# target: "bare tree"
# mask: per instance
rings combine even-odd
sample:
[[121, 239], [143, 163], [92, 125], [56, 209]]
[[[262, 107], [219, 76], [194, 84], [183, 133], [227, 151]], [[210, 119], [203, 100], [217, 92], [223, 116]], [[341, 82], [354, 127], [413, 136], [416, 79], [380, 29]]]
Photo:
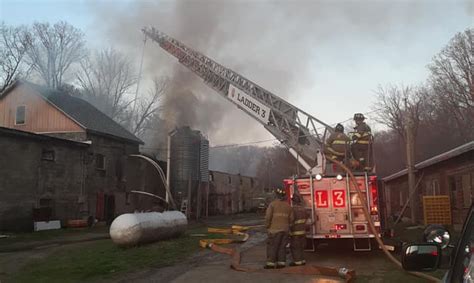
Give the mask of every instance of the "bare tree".
[[143, 135], [147, 128], [150, 128], [150, 124], [154, 120], [153, 117], [158, 114], [160, 110], [162, 105], [161, 103], [165, 93], [169, 85], [169, 79], [164, 77], [160, 78], [155, 78], [153, 81], [153, 86], [150, 90], [147, 97], [144, 97], [136, 101], [137, 107], [133, 107], [131, 115], [133, 123], [130, 128], [133, 133], [139, 136]]
[[[402, 87], [390, 86], [384, 89], [380, 86], [377, 93], [378, 97], [378, 101], [375, 105], [380, 111], [378, 115], [378, 121], [384, 124], [399, 134], [405, 142], [406, 148], [406, 160], [408, 172], [408, 188], [411, 195], [415, 190], [415, 158], [416, 150], [415, 150], [417, 131], [421, 121], [423, 105], [423, 92], [418, 89], [414, 89], [410, 87]], [[416, 215], [415, 199], [410, 197], [410, 214], [412, 223], [415, 223]]]
[[424, 114], [423, 111], [423, 103], [425, 100], [425, 93], [422, 88], [416, 89], [412, 87], [400, 86], [400, 87], [391, 85], [384, 88], [380, 86], [376, 92], [377, 100], [374, 105], [374, 108], [377, 109], [377, 122], [381, 123], [398, 133], [400, 137], [406, 140], [406, 132], [409, 120], [413, 123], [414, 137], [416, 134], [421, 120]]
[[18, 77], [26, 77], [28, 73], [28, 69], [24, 63], [24, 59], [27, 49], [29, 38], [26, 31], [26, 28], [22, 26], [16, 27], [8, 26], [1, 22], [0, 27], [0, 92], [4, 90], [10, 83]]
[[131, 92], [132, 87], [137, 81], [129, 59], [124, 55], [113, 49], [107, 49], [96, 53], [92, 58], [87, 57], [80, 62], [80, 70], [77, 76], [77, 80], [87, 99], [94, 104], [102, 111], [110, 117], [120, 123], [128, 119], [127, 113], [129, 106], [133, 103], [133, 99], [127, 98], [127, 93]]
[[47, 86], [57, 89], [62, 85], [66, 75], [73, 64], [79, 62], [85, 55], [85, 44], [84, 35], [80, 30], [65, 22], [58, 22], [52, 26], [48, 23], [34, 23], [29, 33], [31, 40], [28, 45], [27, 53], [30, 65], [35, 72], [43, 79]]
[[434, 57], [432, 62], [429, 67], [431, 73], [429, 82], [435, 93], [434, 97], [440, 112], [448, 113], [454, 120], [461, 136], [466, 141], [474, 138], [474, 126], [472, 122], [474, 119], [474, 29], [470, 28], [454, 36], [449, 43], [439, 54]]

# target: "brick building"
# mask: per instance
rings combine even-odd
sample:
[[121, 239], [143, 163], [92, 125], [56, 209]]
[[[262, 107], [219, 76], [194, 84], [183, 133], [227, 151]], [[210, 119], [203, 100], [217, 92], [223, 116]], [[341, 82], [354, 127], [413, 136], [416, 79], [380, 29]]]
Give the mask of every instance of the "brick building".
[[[94, 216], [100, 220], [111, 221], [115, 215], [129, 211], [147, 209], [139, 206], [142, 202], [138, 196], [129, 197], [126, 189], [145, 189], [152, 193], [164, 194], [163, 189], [158, 184], [162, 182], [155, 177], [146, 177], [143, 173], [151, 170], [144, 160], [135, 160], [129, 156], [139, 154], [139, 146], [143, 142], [89, 103], [79, 98], [24, 81], [17, 81], [0, 94], [0, 172], [0, 230], [32, 227], [32, 208], [51, 207], [53, 211], [53, 217], [62, 220]], [[142, 180], [150, 180], [146, 184]]]
[[[423, 222], [423, 213], [422, 196], [445, 195], [450, 197], [451, 207], [452, 222], [456, 229], [461, 226], [465, 218], [469, 208], [474, 199], [474, 141], [473, 141], [456, 148], [416, 164], [416, 181], [421, 180], [416, 192], [414, 196], [416, 204], [416, 218], [417, 222]], [[387, 215], [392, 215], [400, 212], [409, 195], [408, 190], [407, 169], [383, 178], [387, 207]], [[410, 213], [409, 205], [404, 215], [409, 217]]]

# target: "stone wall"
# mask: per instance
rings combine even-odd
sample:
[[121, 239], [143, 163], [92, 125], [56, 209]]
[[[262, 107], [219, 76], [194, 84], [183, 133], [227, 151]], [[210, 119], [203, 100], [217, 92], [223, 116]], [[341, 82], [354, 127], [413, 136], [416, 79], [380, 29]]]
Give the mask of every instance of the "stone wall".
[[[138, 145], [122, 142], [118, 140], [98, 135], [89, 134], [87, 139], [93, 143], [88, 144], [52, 137], [3, 128], [0, 129], [0, 230], [31, 230], [33, 225], [33, 208], [51, 207], [54, 219], [63, 220], [85, 218], [89, 216], [99, 216], [100, 220], [112, 221], [115, 216], [128, 212], [153, 209], [157, 205], [150, 198], [137, 196], [130, 197], [126, 192], [134, 189], [141, 190], [164, 196], [164, 191], [158, 179], [158, 174], [147, 161], [137, 160], [131, 161], [129, 154], [138, 154]], [[98, 165], [98, 155], [104, 158], [103, 166]], [[107, 204], [113, 203], [107, 213]], [[97, 213], [98, 206], [102, 211]]]
[[29, 134], [16, 135], [11, 133], [0, 132], [0, 230], [31, 230], [33, 225], [32, 218], [33, 208], [52, 207], [53, 218], [64, 220], [78, 217], [80, 213], [79, 199], [84, 190], [84, 181], [82, 177], [84, 168], [82, 160], [87, 149], [87, 145]]
[[[89, 215], [97, 216], [97, 201], [98, 193], [103, 193], [112, 196], [117, 193], [115, 201], [115, 215], [119, 212], [124, 212], [133, 211], [133, 208], [126, 202], [124, 197], [127, 187], [126, 181], [127, 163], [128, 154], [138, 154], [138, 144], [132, 144], [119, 141], [115, 139], [105, 137], [100, 135], [88, 133], [87, 139], [92, 142], [87, 151], [86, 158], [86, 172], [85, 181], [87, 190], [88, 202], [84, 204], [85, 208]], [[98, 162], [99, 155], [105, 157], [103, 169]]]

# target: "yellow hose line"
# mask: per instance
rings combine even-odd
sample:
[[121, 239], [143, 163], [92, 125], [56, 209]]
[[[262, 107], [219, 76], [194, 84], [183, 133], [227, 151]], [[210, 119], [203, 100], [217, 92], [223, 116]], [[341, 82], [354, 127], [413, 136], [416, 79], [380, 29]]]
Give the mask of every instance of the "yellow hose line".
[[251, 229], [263, 226], [264, 225], [250, 226], [246, 226], [232, 225], [231, 228], [216, 228], [208, 227], [208, 233], [212, 233], [228, 235], [232, 234], [244, 237], [241, 239], [201, 239], [198, 244], [203, 248], [208, 248], [212, 244], [228, 244], [233, 243], [244, 242], [248, 240], [249, 236], [248, 234], [243, 232]]

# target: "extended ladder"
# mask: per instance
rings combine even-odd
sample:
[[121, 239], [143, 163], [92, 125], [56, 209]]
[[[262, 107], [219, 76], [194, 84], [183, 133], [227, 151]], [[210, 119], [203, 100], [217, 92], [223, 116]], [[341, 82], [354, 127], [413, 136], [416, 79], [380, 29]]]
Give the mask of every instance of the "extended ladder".
[[226, 68], [200, 53], [188, 47], [179, 41], [153, 28], [142, 28], [144, 34], [156, 42], [166, 51], [178, 59], [180, 63], [202, 78], [206, 84], [212, 88], [222, 96], [233, 103], [260, 123], [273, 135], [290, 150], [290, 152], [307, 171], [318, 165], [317, 159], [321, 154], [320, 150], [325, 140], [326, 134], [334, 131], [331, 127], [318, 119], [312, 116], [230, 69]]

